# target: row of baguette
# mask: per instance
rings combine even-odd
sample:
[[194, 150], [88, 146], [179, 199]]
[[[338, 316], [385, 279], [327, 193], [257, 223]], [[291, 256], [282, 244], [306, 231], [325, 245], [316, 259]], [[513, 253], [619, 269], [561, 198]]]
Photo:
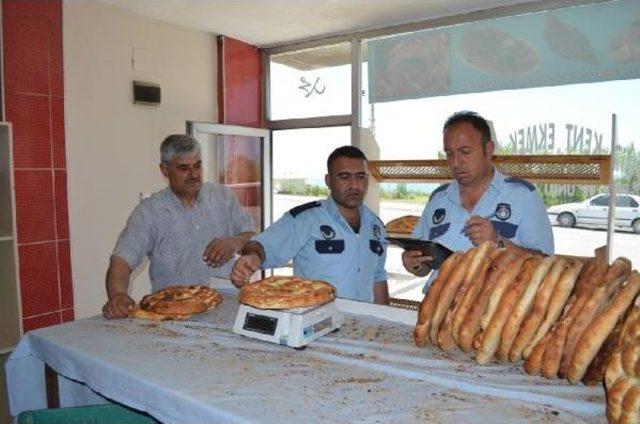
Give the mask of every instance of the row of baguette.
[[617, 342], [607, 366], [605, 376], [605, 387], [607, 395], [607, 418], [610, 423], [640, 423], [640, 297], [638, 297], [623, 323], [619, 328], [615, 338]]
[[586, 261], [563, 258], [558, 256], [522, 255], [508, 249], [501, 252], [492, 242], [486, 242], [465, 252], [456, 252], [441, 265], [438, 276], [431, 285], [420, 306], [413, 339], [418, 346], [433, 344], [448, 352], [458, 347], [465, 352], [475, 352], [476, 362], [486, 364], [495, 359], [513, 362], [524, 359], [526, 372], [533, 375], [541, 373], [548, 378], [565, 378], [574, 384], [581, 380], [586, 384], [598, 384], [603, 381], [605, 370], [610, 358], [619, 346], [621, 329], [625, 318], [640, 290], [640, 273], [631, 270], [631, 262], [625, 258], [618, 258], [610, 266], [595, 257]]

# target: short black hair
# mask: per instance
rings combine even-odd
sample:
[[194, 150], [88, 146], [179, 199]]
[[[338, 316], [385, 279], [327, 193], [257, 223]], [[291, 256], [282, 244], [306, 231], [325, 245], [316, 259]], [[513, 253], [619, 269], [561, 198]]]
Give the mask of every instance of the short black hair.
[[340, 157], [344, 157], [361, 159], [367, 161], [366, 157], [362, 151], [356, 147], [350, 145], [346, 145], [338, 148], [333, 151], [329, 156], [327, 160], [327, 169], [330, 173], [330, 167], [333, 162]]
[[481, 140], [483, 149], [491, 139], [491, 131], [487, 120], [477, 113], [472, 111], [459, 111], [450, 116], [446, 121], [443, 127], [443, 134], [450, 128], [459, 123], [466, 122], [470, 124], [481, 133]]

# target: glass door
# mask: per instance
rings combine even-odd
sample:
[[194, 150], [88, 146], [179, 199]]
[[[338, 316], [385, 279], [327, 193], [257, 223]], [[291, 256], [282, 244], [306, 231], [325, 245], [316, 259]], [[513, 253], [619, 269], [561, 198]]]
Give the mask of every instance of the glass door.
[[253, 219], [257, 229], [260, 231], [271, 222], [271, 151], [269, 131], [264, 129], [188, 121], [187, 126], [187, 133], [196, 138], [202, 146], [203, 176], [204, 181], [211, 181], [226, 185], [232, 189], [241, 203]]

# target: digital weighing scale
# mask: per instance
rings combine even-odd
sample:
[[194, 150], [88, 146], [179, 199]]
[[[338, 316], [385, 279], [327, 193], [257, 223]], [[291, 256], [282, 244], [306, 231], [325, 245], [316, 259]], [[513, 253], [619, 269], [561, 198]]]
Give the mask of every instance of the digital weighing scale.
[[232, 332], [245, 336], [274, 343], [302, 349], [310, 342], [330, 332], [340, 328], [344, 320], [342, 315], [336, 307], [334, 301], [313, 307], [297, 308], [284, 310], [260, 309], [244, 304], [240, 304]]

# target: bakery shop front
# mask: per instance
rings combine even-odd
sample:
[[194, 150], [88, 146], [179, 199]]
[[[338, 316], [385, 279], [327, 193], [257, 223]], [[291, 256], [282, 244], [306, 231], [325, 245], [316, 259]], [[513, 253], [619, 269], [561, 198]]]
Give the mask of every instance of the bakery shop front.
[[[206, 284], [182, 284], [142, 293], [139, 282], [147, 272], [133, 273], [131, 297], [138, 302], [128, 318], [106, 319], [97, 310], [104, 301], [102, 278], [90, 277], [93, 286], [100, 286], [100, 300], [90, 307], [75, 304], [76, 318], [62, 324], [62, 305], [56, 310], [58, 322], [35, 325], [49, 313], [26, 315], [5, 366], [11, 415], [24, 419], [90, 405], [87, 414], [98, 414], [103, 404], [123, 406], [117, 413], [165, 423], [202, 422], [365, 422], [639, 422], [640, 411], [639, 376], [640, 280], [637, 235], [615, 229], [616, 192], [639, 194], [634, 136], [640, 133], [631, 112], [640, 92], [637, 31], [640, 8], [634, 1], [573, 2], [528, 2], [482, 11], [257, 49], [224, 36], [219, 40], [220, 106], [217, 124], [206, 114], [185, 117], [187, 132], [201, 143], [202, 179], [230, 187], [259, 234], [283, 216], [331, 198], [325, 180], [327, 155], [339, 146], [355, 145], [368, 157], [369, 188], [363, 203], [380, 217], [370, 252], [385, 253], [390, 301], [388, 306], [344, 298], [332, 283], [294, 274], [292, 265], [257, 270], [248, 283], [235, 287], [227, 277], [233, 265]], [[498, 200], [476, 217], [490, 222], [500, 237], [492, 241], [473, 241], [470, 221], [461, 219], [451, 200], [464, 204], [455, 188], [462, 179], [442, 128], [448, 116], [471, 109], [489, 120], [489, 140], [496, 145], [494, 155], [488, 155], [495, 178], [485, 189], [530, 199], [533, 192], [542, 202]], [[545, 207], [581, 202], [598, 193], [609, 194], [606, 232], [548, 222]], [[517, 219], [551, 226], [552, 247], [513, 249], [524, 224], [512, 224]], [[84, 291], [88, 272], [82, 264], [91, 252], [76, 231], [74, 253], [76, 297]], [[340, 241], [335, 224], [318, 226], [319, 253], [333, 256]], [[148, 76], [154, 49], [138, 44], [129, 62], [138, 76]], [[83, 112], [69, 89], [69, 149], [78, 149], [72, 117]], [[432, 257], [427, 267], [402, 259], [406, 250]], [[90, 12], [93, 5], [65, 5], [68, 18]], [[99, 5], [100, 12], [112, 19], [121, 12], [116, 6]], [[257, 81], [249, 75], [249, 63], [262, 63]], [[448, 242], [457, 237], [470, 239], [464, 249]], [[118, 210], [120, 229], [132, 204]], [[107, 258], [118, 233], [114, 233], [101, 254]], [[83, 190], [75, 180], [70, 183], [71, 199]], [[246, 87], [256, 82], [264, 85], [264, 96]], [[159, 110], [145, 104], [138, 119]], [[144, 188], [136, 202], [152, 191]], [[171, 107], [172, 88], [165, 90]], [[96, 13], [87, 22], [100, 22]], [[14, 143], [21, 137], [18, 123]]]

